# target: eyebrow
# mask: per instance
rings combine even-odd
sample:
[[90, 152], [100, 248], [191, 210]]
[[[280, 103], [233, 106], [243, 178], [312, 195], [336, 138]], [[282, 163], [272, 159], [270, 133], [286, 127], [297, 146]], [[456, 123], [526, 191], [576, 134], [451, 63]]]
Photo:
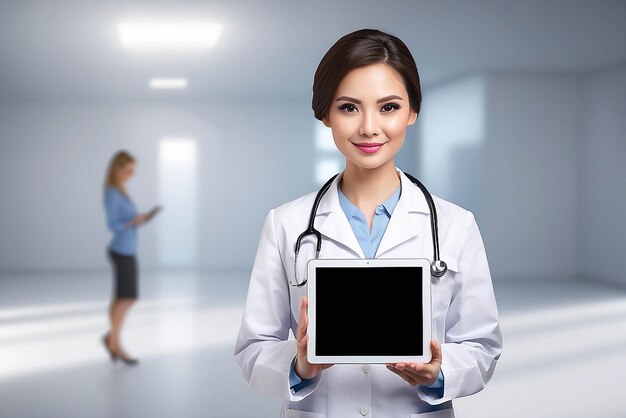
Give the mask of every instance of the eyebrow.
[[[377, 103], [380, 103], [391, 100], [403, 100], [402, 98], [396, 95], [390, 95], [385, 97], [378, 100], [377, 99]], [[346, 96], [342, 96], [338, 98], [337, 97], [336, 101], [347, 101], [352, 102], [357, 104], [361, 104], [361, 101], [357, 99]]]

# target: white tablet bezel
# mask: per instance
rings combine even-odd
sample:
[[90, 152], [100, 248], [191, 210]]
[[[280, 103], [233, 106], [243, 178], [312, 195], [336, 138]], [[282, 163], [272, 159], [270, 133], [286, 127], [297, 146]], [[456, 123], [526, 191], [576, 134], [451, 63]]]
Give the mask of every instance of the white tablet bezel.
[[[397, 258], [395, 259], [312, 259], [307, 263], [308, 291], [308, 324], [307, 331], [308, 335], [307, 360], [313, 364], [362, 364], [366, 363], [377, 364], [403, 362], [413, 362], [428, 363], [431, 359], [430, 341], [432, 333], [431, 292], [430, 261], [426, 259], [418, 258], [403, 259]], [[422, 299], [421, 303], [423, 314], [423, 356], [407, 356], [403, 357], [395, 356], [316, 356], [314, 351], [316, 340], [315, 330], [316, 326], [316, 270], [318, 266], [325, 267], [422, 267]]]

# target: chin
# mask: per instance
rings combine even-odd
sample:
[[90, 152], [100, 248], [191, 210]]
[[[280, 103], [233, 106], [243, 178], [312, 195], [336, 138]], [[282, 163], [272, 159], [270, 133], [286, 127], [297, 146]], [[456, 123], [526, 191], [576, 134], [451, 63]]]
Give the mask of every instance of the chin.
[[364, 169], [376, 169], [388, 163], [393, 160], [393, 156], [384, 156], [368, 157], [358, 156], [355, 158], [348, 158], [349, 162], [354, 165]]

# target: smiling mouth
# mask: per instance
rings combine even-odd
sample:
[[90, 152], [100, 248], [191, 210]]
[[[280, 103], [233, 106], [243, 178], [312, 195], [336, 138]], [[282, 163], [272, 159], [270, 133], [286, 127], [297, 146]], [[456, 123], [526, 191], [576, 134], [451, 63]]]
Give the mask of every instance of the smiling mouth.
[[359, 143], [350, 142], [354, 145], [362, 152], [367, 154], [371, 154], [375, 153], [382, 148], [382, 146], [386, 144], [386, 142], [384, 143], [371, 143], [367, 142]]

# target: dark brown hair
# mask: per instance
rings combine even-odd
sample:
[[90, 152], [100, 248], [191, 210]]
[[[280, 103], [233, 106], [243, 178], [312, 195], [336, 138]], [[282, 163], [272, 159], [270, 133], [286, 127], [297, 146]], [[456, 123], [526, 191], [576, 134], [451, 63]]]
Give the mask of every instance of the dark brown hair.
[[373, 29], [362, 29], [346, 35], [341, 38], [329, 49], [320, 62], [314, 76], [312, 106], [316, 118], [320, 120], [327, 115], [336, 90], [343, 77], [350, 71], [356, 68], [378, 63], [386, 63], [396, 70], [402, 77], [409, 96], [409, 106], [419, 115], [422, 97], [418, 71], [413, 57], [404, 42], [395, 36]]

